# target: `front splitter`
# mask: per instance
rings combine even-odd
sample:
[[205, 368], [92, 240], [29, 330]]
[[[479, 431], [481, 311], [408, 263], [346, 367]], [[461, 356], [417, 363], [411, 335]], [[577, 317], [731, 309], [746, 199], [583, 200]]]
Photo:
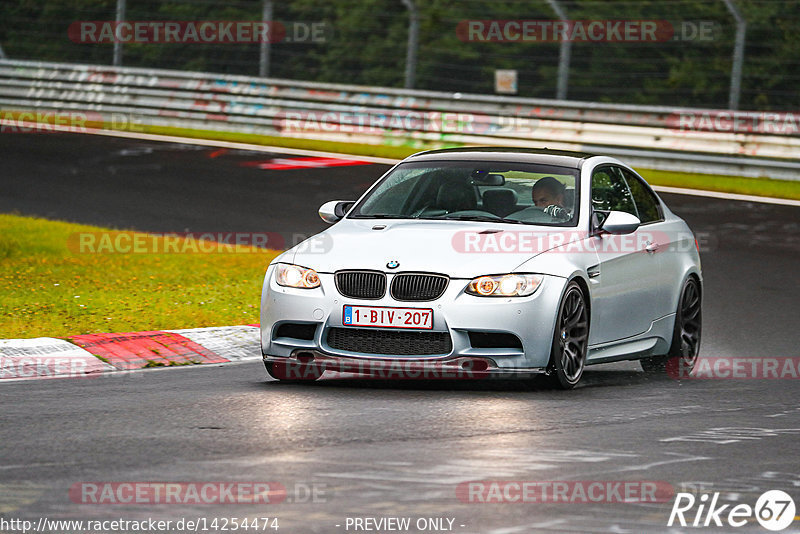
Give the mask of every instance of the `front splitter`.
[[416, 379], [420, 380], [437, 379], [457, 379], [506, 378], [523, 378], [548, 373], [545, 368], [500, 368], [491, 358], [458, 356], [448, 359], [438, 360], [407, 358], [391, 358], [349, 357], [329, 355], [315, 350], [301, 349], [292, 352], [290, 357], [263, 356], [264, 364], [282, 366], [281, 376], [302, 378], [315, 371], [320, 374], [325, 370], [343, 375], [350, 375], [388, 379]]

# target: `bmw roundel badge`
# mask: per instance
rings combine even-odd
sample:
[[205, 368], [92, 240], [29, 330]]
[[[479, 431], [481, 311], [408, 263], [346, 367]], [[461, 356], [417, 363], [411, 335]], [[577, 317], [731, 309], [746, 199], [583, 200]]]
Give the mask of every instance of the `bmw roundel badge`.
[[395, 260], [390, 260], [386, 265], [387, 268], [392, 269], [396, 269], [398, 266], [399, 268], [399, 262]]

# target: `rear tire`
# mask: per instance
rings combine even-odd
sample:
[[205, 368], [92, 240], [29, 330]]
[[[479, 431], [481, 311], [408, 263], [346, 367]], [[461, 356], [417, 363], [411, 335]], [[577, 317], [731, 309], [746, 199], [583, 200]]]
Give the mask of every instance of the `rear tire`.
[[[697, 362], [699, 352], [702, 329], [702, 302], [700, 284], [694, 277], [690, 277], [683, 286], [676, 313], [671, 345], [667, 355], [641, 359], [640, 364], [645, 372], [652, 374], [665, 372], [668, 364], [670, 365], [670, 371], [677, 371], [676, 377], [686, 376], [692, 371]], [[671, 369], [674, 364], [675, 369]]]
[[264, 362], [267, 373], [273, 378], [282, 382], [291, 383], [307, 383], [315, 381], [322, 376], [323, 370], [314, 365], [302, 364], [295, 361], [287, 362]]
[[573, 281], [568, 284], [558, 310], [551, 351], [550, 362], [551, 373], [548, 377], [551, 386], [561, 389], [568, 390], [574, 388], [582, 376], [585, 367], [588, 345], [589, 319], [585, 296], [579, 285]]

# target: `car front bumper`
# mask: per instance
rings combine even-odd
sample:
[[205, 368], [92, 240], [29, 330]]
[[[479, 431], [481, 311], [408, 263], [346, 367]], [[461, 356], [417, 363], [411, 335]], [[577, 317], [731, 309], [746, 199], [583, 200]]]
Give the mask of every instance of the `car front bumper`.
[[[464, 290], [469, 280], [451, 279], [445, 292], [440, 298], [429, 302], [396, 301], [388, 294], [377, 300], [352, 299], [338, 294], [332, 273], [320, 273], [321, 286], [314, 289], [298, 289], [279, 286], [273, 276], [275, 265], [270, 265], [265, 276], [261, 302], [261, 347], [265, 362], [312, 361], [331, 370], [364, 374], [377, 374], [369, 371], [389, 369], [393, 365], [422, 372], [474, 370], [487, 374], [513, 375], [543, 372], [549, 363], [556, 314], [567, 279], [548, 275], [534, 294], [527, 297], [480, 297], [466, 294]], [[450, 338], [450, 350], [440, 354], [391, 354], [384, 350], [379, 353], [330, 347], [328, 340], [331, 329], [348, 329], [359, 328], [343, 325], [343, 305], [433, 309], [433, 329], [424, 331], [445, 334]], [[512, 334], [519, 339], [515, 346], [489, 346], [471, 341], [471, 334]], [[308, 333], [304, 339], [282, 335], [281, 325], [306, 325]], [[392, 335], [396, 329], [377, 329]]]

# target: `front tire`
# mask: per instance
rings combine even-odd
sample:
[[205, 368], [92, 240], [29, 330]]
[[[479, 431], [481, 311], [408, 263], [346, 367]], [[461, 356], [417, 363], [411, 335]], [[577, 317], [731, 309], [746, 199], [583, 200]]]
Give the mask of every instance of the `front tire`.
[[566, 390], [574, 388], [582, 376], [585, 366], [588, 346], [589, 320], [586, 298], [579, 285], [573, 281], [568, 284], [561, 302], [558, 312], [551, 351], [550, 363], [551, 373], [548, 377], [551, 385]]
[[660, 373], [665, 371], [668, 363], [676, 367], [677, 377], [682, 377], [690, 374], [697, 362], [699, 352], [702, 329], [702, 304], [700, 283], [693, 277], [689, 277], [682, 289], [676, 314], [671, 345], [667, 355], [648, 358], [640, 360], [643, 370], [648, 373]]

